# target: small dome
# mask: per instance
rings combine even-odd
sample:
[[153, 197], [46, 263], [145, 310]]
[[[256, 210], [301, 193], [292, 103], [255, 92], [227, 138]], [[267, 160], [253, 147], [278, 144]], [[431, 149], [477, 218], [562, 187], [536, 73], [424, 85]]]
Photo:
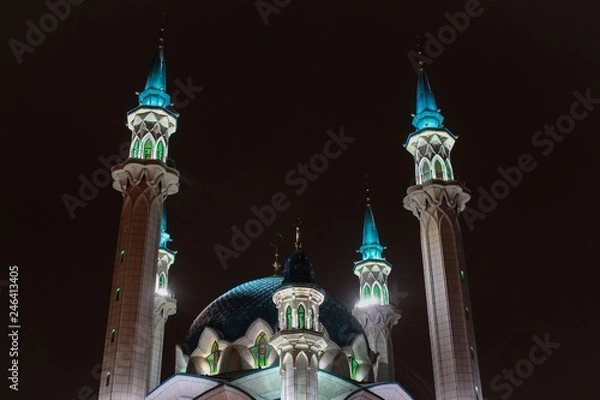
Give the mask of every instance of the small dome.
[[[189, 330], [186, 341], [191, 352], [197, 347], [199, 339], [205, 328], [209, 327], [218, 331], [223, 339], [233, 342], [244, 336], [251, 324], [260, 317], [275, 331], [277, 330], [278, 311], [271, 298], [276, 290], [280, 288], [283, 282], [283, 277], [279, 276], [261, 278], [244, 283], [230, 290], [215, 300], [202, 311], [195, 320]], [[355, 336], [365, 334], [360, 324], [343, 305], [325, 292], [325, 298], [323, 303], [320, 307], [320, 316], [319, 320], [324, 326], [333, 342], [342, 347], [350, 345]]]
[[310, 260], [304, 252], [300, 250], [297, 250], [288, 257], [285, 263], [283, 273], [284, 279], [283, 284], [291, 283], [313, 283], [314, 273]]

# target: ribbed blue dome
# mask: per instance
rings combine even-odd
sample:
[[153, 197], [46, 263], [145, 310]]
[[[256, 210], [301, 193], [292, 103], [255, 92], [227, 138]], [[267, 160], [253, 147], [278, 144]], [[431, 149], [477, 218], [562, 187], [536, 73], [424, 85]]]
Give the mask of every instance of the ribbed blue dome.
[[[272, 294], [282, 285], [283, 277], [277, 276], [262, 278], [244, 283], [230, 290], [215, 300], [200, 313], [189, 329], [186, 340], [191, 352], [197, 347], [198, 341], [203, 331], [207, 327], [217, 330], [225, 340], [233, 342], [244, 335], [249, 327], [258, 317], [266, 321], [276, 332], [277, 318], [277, 309], [272, 300]], [[364, 333], [359, 323], [343, 305], [326, 293], [324, 302], [320, 307], [320, 322], [324, 325], [333, 341], [341, 347], [350, 344], [355, 335]]]

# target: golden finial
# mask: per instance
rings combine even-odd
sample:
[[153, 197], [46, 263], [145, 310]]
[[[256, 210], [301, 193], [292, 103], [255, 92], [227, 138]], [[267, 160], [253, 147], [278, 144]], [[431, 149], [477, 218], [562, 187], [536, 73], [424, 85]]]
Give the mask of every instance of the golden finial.
[[295, 250], [298, 251], [302, 249], [301, 237], [301, 233], [300, 228], [301, 227], [303, 223], [302, 219], [298, 216], [297, 221], [295, 228]]
[[169, 14], [166, 12], [162, 12], [162, 20], [161, 25], [159, 38], [158, 42], [159, 48], [163, 48], [164, 47], [166, 26], [169, 19]]
[[[273, 248], [274, 246], [274, 261], [272, 265], [274, 269], [274, 276], [280, 275], [281, 265], [279, 262], [279, 260], [278, 245], [273, 243], [269, 243]], [[278, 231], [277, 234], [279, 238], [279, 241], [282, 240], [282, 236]]]
[[366, 174], [365, 177], [365, 184], [366, 200], [366, 204], [369, 205], [371, 204], [370, 191], [370, 179], [368, 174]]

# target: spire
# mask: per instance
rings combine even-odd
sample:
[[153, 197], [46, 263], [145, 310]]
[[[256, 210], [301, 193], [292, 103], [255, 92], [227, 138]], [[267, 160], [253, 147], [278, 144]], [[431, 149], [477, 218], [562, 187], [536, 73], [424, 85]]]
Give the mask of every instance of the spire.
[[418, 78], [416, 94], [416, 112], [413, 118], [412, 125], [419, 131], [428, 128], [441, 128], [444, 118], [438, 109], [436, 101], [427, 76], [423, 68], [423, 62], [420, 62], [420, 67], [418, 73]]
[[295, 250], [299, 252], [302, 248], [301, 235], [301, 228], [302, 222], [301, 218], [297, 218], [297, 223], [295, 227]]
[[166, 79], [166, 66], [164, 46], [165, 41], [164, 39], [166, 20], [163, 21], [160, 32], [160, 36], [158, 42], [158, 47], [146, 81], [145, 90], [138, 94], [140, 105], [145, 106], [152, 106], [166, 108], [171, 104], [171, 96], [166, 92], [167, 88]]
[[168, 246], [167, 248], [168, 243], [172, 240], [169, 233], [167, 231], [167, 218], [166, 207], [164, 204], [163, 206], [161, 218], [161, 227], [159, 243], [159, 248], [166, 249], [168, 250]]
[[311, 262], [302, 248], [300, 228], [302, 224], [302, 220], [298, 218], [295, 228], [295, 250], [285, 261], [283, 273], [284, 279], [283, 284], [305, 283], [313, 283], [314, 271]]
[[359, 250], [364, 260], [371, 259], [380, 259], [384, 257], [382, 256], [384, 248], [379, 241], [379, 237], [371, 205], [369, 202], [366, 207], [363, 229], [363, 236], [362, 245]]

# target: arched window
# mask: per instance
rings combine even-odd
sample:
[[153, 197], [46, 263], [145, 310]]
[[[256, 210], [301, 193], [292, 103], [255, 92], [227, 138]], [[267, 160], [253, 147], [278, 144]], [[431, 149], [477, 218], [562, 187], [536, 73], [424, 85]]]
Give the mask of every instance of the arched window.
[[110, 340], [112, 344], [115, 340], [116, 334], [116, 329], [112, 329], [111, 332], [111, 338]]
[[136, 138], [133, 143], [131, 153], [131, 157], [135, 158], [139, 158], [139, 154], [140, 142], [138, 138]]
[[383, 304], [389, 304], [389, 294], [387, 286], [387, 284], [384, 284], [383, 287]]
[[254, 346], [249, 348], [250, 351], [253, 356], [256, 368], [259, 368], [267, 366], [270, 353], [272, 349], [268, 344], [266, 335], [264, 332], [260, 332], [255, 341]]
[[220, 352], [219, 347], [217, 342], [215, 341], [212, 346], [211, 351], [211, 352], [207, 358], [210, 368], [210, 372], [214, 374], [217, 370], [218, 364], [220, 357]]
[[120, 300], [120, 296], [121, 288], [117, 288], [115, 294], [115, 301], [119, 301]]
[[421, 179], [421, 183], [422, 183], [431, 179], [431, 167], [429, 161], [430, 160], [424, 159], [423, 160], [421, 164], [421, 174], [420, 172]]
[[309, 311], [308, 328], [309, 329], [314, 329], [314, 313], [312, 307]]
[[355, 356], [354, 351], [352, 351], [349, 357], [350, 370], [351, 376], [352, 379], [356, 379], [357, 374], [359, 366], [360, 365]]
[[162, 140], [160, 140], [157, 145], [156, 158], [162, 161], [163, 160], [164, 152], [164, 144]]
[[305, 315], [305, 309], [303, 305], [301, 304], [298, 309], [298, 328], [301, 329], [305, 329], [305, 324], [306, 320]]
[[159, 275], [158, 284], [158, 288], [161, 289], [165, 289], [166, 287], [166, 277], [164, 273], [160, 273]]
[[107, 372], [105, 383], [106, 386], [109, 386], [110, 382], [111, 373], [109, 372]]
[[124, 262], [125, 254], [126, 254], [125, 250], [121, 250], [119, 256], [120, 263], [123, 263]]
[[435, 178], [438, 179], [444, 179], [444, 176], [443, 165], [439, 157], [435, 157], [433, 162]]
[[374, 297], [377, 301], [377, 303], [381, 304], [381, 292], [380, 285], [376, 282], [373, 286], [373, 295]]
[[292, 310], [290, 306], [288, 306], [286, 310], [286, 329], [292, 329]]
[[370, 288], [368, 284], [365, 284], [363, 291], [363, 294], [364, 300], [369, 300], [371, 297], [371, 292]]
[[143, 148], [143, 158], [145, 159], [149, 159], [152, 157], [153, 143], [151, 139], [149, 138], [147, 138], [144, 143]]
[[449, 158], [448, 160], [447, 158], [445, 162], [447, 179], [454, 179], [452, 167]]

